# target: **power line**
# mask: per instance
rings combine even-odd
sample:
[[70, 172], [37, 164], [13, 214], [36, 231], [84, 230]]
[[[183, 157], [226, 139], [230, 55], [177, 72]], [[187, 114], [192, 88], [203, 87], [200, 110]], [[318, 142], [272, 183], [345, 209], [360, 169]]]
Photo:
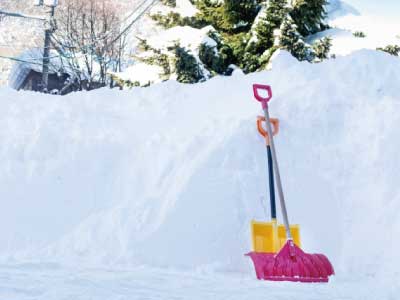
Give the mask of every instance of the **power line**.
[[134, 15], [134, 13], [138, 11], [148, 0], [143, 0], [145, 1], [141, 2], [141, 4], [134, 9], [128, 16], [124, 18], [125, 19], [121, 21], [120, 24], [121, 25]]
[[47, 19], [45, 17], [41, 16], [31, 15], [19, 13], [5, 11], [0, 9], [0, 15], [2, 15], [14, 17], [18, 17], [22, 18], [38, 20], [42, 21], [46, 21]]
[[120, 33], [117, 37], [113, 39], [110, 43], [106, 44], [106, 48], [114, 43], [122, 37], [134, 24], [137, 21], [157, 2], [160, 0], [153, 0], [137, 17], [133, 19], [131, 23]]
[[[131, 28], [150, 8], [156, 4], [160, 0], [152, 0], [150, 4], [146, 6], [144, 10], [137, 15], [113, 40], [105, 45], [105, 48], [107, 48], [120, 39], [123, 35], [127, 33]], [[19, 58], [7, 56], [0, 55], [0, 58], [14, 61], [19, 62], [32, 64], [37, 65], [44, 65], [42, 63], [34, 62], [37, 61], [42, 60], [42, 58], [32, 58], [32, 60], [26, 60]], [[134, 15], [137, 12], [148, 2], [148, 0], [144, 0], [139, 6], [135, 8], [135, 10], [130, 13], [124, 20], [120, 22], [121, 25]], [[9, 15], [18, 17], [31, 18], [32, 16], [15, 13], [7, 13]], [[71, 58], [64, 54], [54, 56], [48, 58], [50, 59], [61, 58]], [[84, 47], [89, 48], [96, 45], [92, 43]], [[35, 19], [42, 20], [47, 20], [44, 18], [39, 17]], [[0, 14], [6, 14], [6, 12], [0, 10]], [[15, 48], [9, 45], [5, 45], [6, 47]], [[98, 40], [106, 38], [107, 37], [98, 38]], [[51, 38], [55, 39], [54, 34]], [[59, 43], [59, 41], [56, 42]]]
[[[120, 32], [124, 32], [123, 33], [118, 35], [118, 37], [111, 42], [111, 44], [118, 40], [124, 33], [130, 29], [135, 22], [143, 16], [143, 14], [147, 12], [158, 0], [156, 0], [151, 2], [144, 10], [144, 11], [139, 14], [133, 21], [131, 21], [127, 27]], [[128, 21], [131, 17], [141, 9], [149, 0], [144, 0], [127, 16], [122, 20], [118, 22], [120, 27], [122, 27], [124, 23]], [[98, 41], [104, 40], [108, 38], [114, 34], [114, 32], [108, 31], [104, 36], [93, 39], [91, 39], [91, 44], [86, 47], [90, 47], [95, 45], [94, 43]], [[85, 40], [89, 38], [84, 38]]]
[[[148, 6], [123, 29], [111, 42], [106, 45], [106, 47], [120, 39], [122, 35], [124, 35], [142, 16], [159, 0], [153, 0]], [[45, 17], [29, 15], [18, 13], [8, 12], [0, 9], [0, 15], [4, 14], [9, 16], [27, 18], [31, 18], [44, 21], [48, 21]], [[144, 0], [126, 17], [121, 21], [119, 22], [121, 26], [143, 7], [149, 0]], [[109, 32], [106, 36], [100, 37], [96, 39], [90, 44], [85, 47], [90, 47], [95, 46], [94, 42], [98, 40], [103, 40], [109, 37], [107, 36], [111, 34], [112, 36], [113, 32]], [[15, 48], [17, 46], [8, 45], [0, 45], [0, 47]], [[26, 47], [20, 46], [18, 48], [24, 49]]]
[[[136, 16], [118, 35], [109, 42], [108, 42], [104, 45], [104, 49], [108, 49], [111, 46], [130, 30], [133, 25], [147, 12], [150, 8], [156, 4], [159, 0], [154, 0], [150, 2], [150, 4], [145, 7], [145, 9]], [[98, 41], [104, 40], [109, 37], [107, 36], [112, 34], [114, 33], [110, 32], [108, 34], [102, 37], [96, 38], [89, 43], [89, 44], [79, 48], [81, 49], [79, 50], [83, 50], [87, 51], [92, 49], [98, 45], [94, 44]], [[126, 17], [124, 21], [120, 22], [121, 23], [125, 22], [127, 20], [131, 17], [137, 12], [138, 12], [140, 8], [144, 6], [144, 4], [148, 3], [150, 1], [146, 0], [145, 0], [127, 17]], [[70, 48], [75, 48], [65, 44], [61, 41], [56, 38], [54, 34], [53, 33], [52, 38], [53, 40], [62, 47], [72, 49]]]
[[[40, 65], [41, 67], [42, 63], [38, 63], [33, 61], [29, 61], [13, 57], [4, 56], [0, 55], [0, 58], [5, 59], [6, 59], [18, 62], [27, 63], [31, 64]], [[39, 60], [38, 58], [37, 60]], [[40, 60], [42, 60], [41, 58]]]
[[18, 48], [16, 47], [21, 48], [25, 48], [29, 46], [21, 46], [23, 45], [18, 46], [11, 44], [0, 44], [0, 47], [3, 48]]

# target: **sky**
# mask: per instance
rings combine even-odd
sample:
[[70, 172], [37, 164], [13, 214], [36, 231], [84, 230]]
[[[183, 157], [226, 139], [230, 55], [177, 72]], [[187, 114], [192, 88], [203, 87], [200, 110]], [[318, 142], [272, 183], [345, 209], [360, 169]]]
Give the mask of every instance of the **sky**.
[[396, 19], [400, 20], [400, 0], [382, 0], [378, 1], [374, 0], [343, 0], [357, 9], [363, 14], [376, 15], [384, 17], [388, 17], [392, 19], [396, 18]]

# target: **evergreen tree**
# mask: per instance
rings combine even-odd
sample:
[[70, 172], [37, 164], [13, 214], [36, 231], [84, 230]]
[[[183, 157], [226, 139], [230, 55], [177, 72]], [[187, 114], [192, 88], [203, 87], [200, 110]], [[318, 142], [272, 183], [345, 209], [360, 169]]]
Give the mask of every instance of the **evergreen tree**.
[[229, 46], [221, 45], [218, 50], [216, 46], [213, 47], [206, 44], [201, 44], [199, 51], [199, 57], [202, 62], [207, 68], [212, 73], [223, 74], [227, 74], [228, 67], [231, 63], [233, 59], [233, 55], [232, 50]]
[[400, 46], [396, 45], [389, 45], [383, 48], [377, 48], [377, 50], [383, 51], [389, 53], [391, 55], [395, 56], [399, 56], [400, 54]]
[[217, 30], [229, 33], [236, 33], [248, 31], [254, 20], [258, 12], [259, 6], [255, 0], [227, 0], [223, 1], [207, 0], [197, 0], [195, 3], [199, 11], [197, 15], [198, 23], [202, 24], [206, 23], [213, 26]]
[[316, 59], [319, 61], [321, 61], [328, 58], [329, 56], [330, 49], [332, 45], [332, 40], [330, 37], [326, 37], [322, 39], [317, 41], [313, 44], [313, 48], [315, 55]]
[[302, 35], [298, 31], [297, 26], [289, 15], [283, 22], [280, 29], [280, 35], [278, 41], [279, 47], [288, 51], [295, 57], [301, 61], [306, 60], [311, 62], [314, 58], [314, 54], [310, 46], [304, 42]]
[[195, 57], [191, 54], [184, 48], [179, 45], [175, 45], [174, 50], [176, 58], [175, 65], [176, 72], [177, 76], [177, 80], [182, 83], [194, 83], [198, 82], [204, 78], [203, 74]]
[[287, 0], [269, 0], [267, 4], [264, 15], [258, 23], [256, 27], [257, 45], [257, 51], [263, 53], [267, 49], [271, 48], [274, 44], [274, 30], [279, 29], [283, 21], [286, 17], [289, 11], [287, 4]]
[[226, 20], [224, 16], [224, 4], [218, 1], [208, 0], [196, 0], [195, 4], [199, 12], [196, 16], [198, 22], [203, 24], [212, 25], [217, 31], [227, 32], [231, 30], [231, 26]]
[[258, 6], [255, 0], [224, 0], [224, 14], [227, 20], [232, 26], [234, 28], [242, 27], [247, 26], [253, 22], [258, 10]]
[[243, 61], [242, 66], [241, 66], [244, 73], [249, 73], [257, 71], [260, 67], [260, 61], [258, 56], [250, 53], [248, 52], [246, 52], [243, 57], [242, 60]]
[[161, 2], [166, 5], [168, 6], [175, 7], [176, 7], [176, 0], [162, 0]]
[[316, 33], [322, 30], [327, 29], [323, 22], [326, 15], [325, 6], [329, 2], [326, 0], [296, 0], [294, 2], [293, 9], [290, 14], [298, 28], [299, 33], [305, 36]]
[[[305, 42], [305, 37], [326, 28], [323, 24], [323, 19], [325, 15], [324, 6], [328, 0], [190, 0], [196, 5], [198, 12], [195, 16], [185, 17], [174, 11], [164, 14], [160, 13], [152, 16], [158, 23], [166, 28], [171, 28], [177, 26], [189, 26], [200, 29], [210, 25], [214, 28], [207, 35], [216, 42], [216, 47], [205, 44], [199, 45], [198, 57], [178, 45], [172, 47], [156, 49], [149, 49], [148, 45], [142, 45], [143, 51], [150, 50], [155, 54], [145, 59], [144, 63], [161, 65], [164, 71], [161, 78], [168, 79], [175, 74], [179, 82], [194, 83], [205, 79], [205, 76], [219, 74], [226, 75], [230, 74], [230, 65], [235, 64], [247, 74], [264, 68], [268, 63], [275, 50], [281, 48], [285, 49], [298, 59], [317, 62], [328, 58], [331, 42], [329, 37], [318, 41], [312, 46]], [[161, 0], [165, 5], [176, 6], [176, 0]], [[394, 53], [398, 49], [387, 49]]]
[[360, 31], [355, 31], [353, 34], [354, 37], [361, 38], [366, 38], [367, 36], [364, 32]]
[[153, 54], [146, 57], [134, 56], [133, 57], [134, 59], [139, 62], [145, 63], [149, 65], [155, 65], [159, 66], [163, 69], [163, 73], [159, 74], [161, 79], [166, 80], [168, 80], [171, 74], [171, 66], [170, 57], [159, 49], [152, 48], [147, 42], [145, 39], [140, 39], [140, 42], [138, 46], [138, 50], [145, 52], [151, 53]]

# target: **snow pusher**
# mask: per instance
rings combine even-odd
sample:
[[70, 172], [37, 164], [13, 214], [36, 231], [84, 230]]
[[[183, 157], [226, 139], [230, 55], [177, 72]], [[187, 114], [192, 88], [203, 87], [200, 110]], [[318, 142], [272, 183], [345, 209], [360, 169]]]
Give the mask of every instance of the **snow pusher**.
[[[252, 220], [251, 223], [252, 249], [254, 252], [269, 253], [276, 253], [282, 248], [285, 243], [287, 238], [285, 228], [283, 224], [278, 224], [277, 219], [276, 212], [275, 193], [272, 157], [270, 143], [267, 130], [263, 128], [263, 123], [265, 123], [265, 117], [259, 116], [257, 118], [257, 127], [258, 131], [264, 138], [266, 143], [268, 167], [269, 189], [270, 202], [271, 220], [270, 222], [263, 222]], [[290, 230], [295, 244], [300, 247], [301, 246], [300, 239], [300, 229], [299, 225], [291, 225]], [[277, 135], [279, 131], [279, 119], [271, 118], [271, 123], [273, 127], [273, 136]]]
[[[255, 268], [257, 278], [261, 280], [280, 281], [311, 282], [329, 282], [329, 276], [334, 275], [334, 270], [332, 265], [326, 256], [322, 254], [309, 254], [302, 251], [295, 243], [290, 228], [280, 175], [276, 152], [274, 142], [271, 120], [269, 115], [268, 104], [272, 97], [272, 91], [270, 86], [266, 85], [254, 84], [253, 87], [254, 96], [262, 105], [265, 116], [266, 124], [270, 145], [274, 172], [275, 176], [286, 235], [286, 242], [278, 253], [264, 252], [251, 252], [247, 254], [252, 260]], [[260, 92], [267, 94], [263, 97]]]

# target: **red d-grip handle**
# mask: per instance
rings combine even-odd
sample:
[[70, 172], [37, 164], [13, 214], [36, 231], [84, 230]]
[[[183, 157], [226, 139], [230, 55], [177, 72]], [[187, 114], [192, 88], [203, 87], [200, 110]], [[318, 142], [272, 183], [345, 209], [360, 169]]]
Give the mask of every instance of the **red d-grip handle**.
[[[268, 103], [272, 97], [272, 90], [270, 86], [268, 85], [257, 84], [253, 84], [253, 88], [254, 96], [256, 99], [258, 101], [262, 103], [262, 108], [265, 109], [267, 108], [268, 104]], [[266, 97], [262, 97], [258, 92], [262, 90], [267, 92], [267, 96]]]

